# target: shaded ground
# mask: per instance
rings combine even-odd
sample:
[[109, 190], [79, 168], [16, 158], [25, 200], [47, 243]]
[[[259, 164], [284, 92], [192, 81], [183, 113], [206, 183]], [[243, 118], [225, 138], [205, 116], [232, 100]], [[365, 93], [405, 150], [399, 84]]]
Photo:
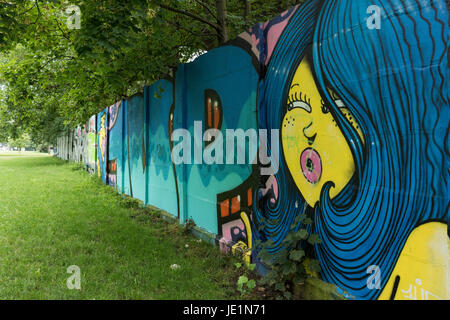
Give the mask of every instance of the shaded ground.
[[[147, 210], [136, 208], [135, 203], [125, 200], [114, 191], [76, 166], [51, 157], [11, 156], [0, 156], [0, 299], [239, 299], [236, 289], [236, 272], [232, 258], [220, 254], [217, 248], [188, 235], [183, 228], [165, 222]], [[69, 290], [66, 283], [68, 278], [67, 267], [77, 265], [81, 271], [81, 290]], [[175, 263], [181, 267], [175, 271], [169, 267]]]

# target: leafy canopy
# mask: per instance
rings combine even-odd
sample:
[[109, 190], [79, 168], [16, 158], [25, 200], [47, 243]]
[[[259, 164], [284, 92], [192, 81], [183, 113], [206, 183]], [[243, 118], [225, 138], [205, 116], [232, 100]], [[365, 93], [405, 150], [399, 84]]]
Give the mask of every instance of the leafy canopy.
[[[18, 136], [27, 131], [35, 143], [52, 142], [62, 131], [87, 121], [90, 116], [118, 100], [143, 90], [143, 87], [161, 78], [170, 78], [178, 64], [186, 62], [197, 53], [207, 51], [235, 37], [247, 28], [259, 21], [266, 21], [299, 2], [294, 0], [96, 0], [75, 0], [68, 2], [45, 0], [0, 0], [0, 140]], [[70, 5], [76, 5], [80, 10], [80, 29], [73, 29], [69, 22], [77, 16], [71, 11], [65, 12]]]

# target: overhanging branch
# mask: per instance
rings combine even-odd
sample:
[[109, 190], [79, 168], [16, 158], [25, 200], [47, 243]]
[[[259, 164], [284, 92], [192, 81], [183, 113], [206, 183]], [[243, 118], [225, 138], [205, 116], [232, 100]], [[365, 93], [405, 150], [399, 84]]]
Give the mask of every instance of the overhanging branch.
[[208, 25], [213, 28], [218, 32], [220, 32], [221, 29], [219, 25], [214, 24], [200, 16], [193, 14], [187, 11], [175, 8], [170, 7], [163, 4], [159, 4], [160, 7], [167, 10], [172, 12], [181, 14], [193, 18], [193, 19]]

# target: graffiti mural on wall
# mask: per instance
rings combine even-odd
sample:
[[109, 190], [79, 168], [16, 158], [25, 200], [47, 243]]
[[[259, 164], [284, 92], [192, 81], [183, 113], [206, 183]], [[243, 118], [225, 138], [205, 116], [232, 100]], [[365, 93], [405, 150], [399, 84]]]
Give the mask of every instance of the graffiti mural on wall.
[[106, 109], [97, 115], [97, 139], [98, 143], [97, 160], [97, 172], [98, 176], [103, 182], [107, 183], [107, 156], [108, 149], [107, 151], [108, 143], [108, 123], [109, 119], [108, 114], [108, 109]]
[[121, 101], [120, 101], [107, 108], [108, 116], [108, 124], [107, 128], [108, 138], [108, 148], [107, 171], [107, 183], [114, 188], [117, 188], [117, 160], [111, 152], [113, 148], [111, 145], [113, 141], [110, 141], [116, 137], [111, 137], [111, 132], [115, 127], [121, 111]]
[[91, 172], [95, 171], [96, 163], [97, 142], [96, 127], [96, 117], [95, 115], [90, 118], [86, 127], [87, 141], [87, 158], [85, 162], [86, 165], [89, 171]]
[[123, 167], [125, 162], [124, 158], [125, 154], [124, 149], [124, 116], [123, 116], [126, 105], [124, 101], [117, 101], [114, 105], [110, 106], [108, 110], [110, 121], [108, 128], [109, 143], [108, 146], [108, 182], [112, 187], [116, 188], [118, 192], [125, 193], [124, 186], [124, 176]]
[[[446, 298], [447, 247], [446, 220], [448, 205], [445, 171], [449, 120], [446, 71], [447, 38], [445, 1], [375, 1], [383, 10], [380, 30], [366, 28], [367, 9], [374, 1], [338, 1], [310, 1], [285, 16], [291, 16], [275, 46], [269, 46], [262, 52], [265, 73], [260, 85], [258, 124], [265, 129], [281, 129], [280, 172], [270, 179], [276, 180], [278, 198], [270, 197], [260, 205], [254, 205], [254, 222], [266, 217], [273, 222], [267, 232], [275, 232], [273, 250], [279, 247], [295, 217], [307, 210], [314, 214], [314, 232], [319, 234], [322, 243], [315, 246], [315, 252], [322, 265], [322, 277], [359, 298], [401, 299]], [[371, 290], [367, 283], [370, 266], [376, 266], [381, 272], [381, 290]], [[262, 238], [268, 236], [254, 229], [256, 236]], [[269, 33], [265, 30], [254, 36], [265, 36]], [[429, 36], [418, 36], [419, 29]]]
[[257, 178], [256, 174], [257, 170], [254, 170], [254, 173], [243, 183], [234, 189], [217, 195], [217, 203], [218, 213], [217, 211], [218, 227], [217, 238], [221, 251], [225, 253], [231, 253], [243, 257], [246, 262], [251, 263], [252, 243], [253, 239], [252, 235], [251, 216], [253, 204], [253, 197], [255, 182]]
[[[173, 79], [159, 81], [144, 89], [144, 95], [136, 95], [113, 105], [92, 118], [97, 124], [97, 140], [88, 142], [89, 160], [92, 164], [92, 146], [98, 143], [96, 164], [99, 177], [122, 192], [169, 212], [183, 223], [191, 217], [197, 226], [213, 234], [222, 251], [243, 254], [245, 260], [259, 263], [254, 242], [271, 240], [270, 253], [278, 253], [289, 231], [303, 228], [295, 219], [306, 212], [314, 220], [308, 231], [319, 235], [322, 243], [314, 245], [314, 253], [321, 265], [321, 277], [359, 299], [447, 299], [448, 267], [448, 143], [449, 123], [447, 62], [448, 14], [444, 0], [430, 1], [370, 0], [310, 0], [265, 23], [259, 24], [226, 45], [212, 50], [191, 63], [179, 66]], [[267, 142], [267, 153], [279, 151], [279, 170], [268, 176], [260, 175], [260, 165], [251, 162], [258, 156], [245, 148], [246, 164], [204, 163], [202, 159], [190, 164], [174, 164], [171, 157], [176, 141], [171, 140], [173, 131], [184, 128], [191, 136], [197, 135], [193, 122], [201, 122], [204, 130], [215, 129], [224, 134], [228, 129], [256, 129], [279, 130], [279, 140]], [[380, 9], [379, 29], [368, 26], [368, 7], [374, 5]], [[202, 155], [216, 149], [220, 142], [214, 136], [193, 144], [200, 143]], [[58, 138], [59, 157], [66, 157], [66, 146], [72, 146], [72, 137]], [[380, 282], [376, 289], [367, 284], [373, 270], [379, 270]]]
[[146, 148], [147, 152], [146, 162], [147, 161], [147, 203], [166, 211], [174, 216], [179, 218], [179, 193], [175, 168], [171, 160], [170, 133], [171, 125], [173, 129], [173, 119], [174, 95], [173, 82], [166, 80], [160, 80], [145, 89], [146, 105], [147, 103], [148, 124], [147, 124], [149, 139], [146, 140], [147, 144]]
[[[200, 227], [219, 236], [219, 242], [224, 234], [229, 238], [228, 228], [224, 229], [222, 225], [240, 218], [241, 211], [237, 213], [237, 218], [233, 215], [224, 220], [218, 219], [220, 210], [219, 200], [226, 200], [219, 195], [236, 189], [253, 175], [254, 167], [247, 161], [240, 165], [237, 160], [238, 152], [234, 152], [232, 164], [226, 164], [227, 153], [223, 152], [219, 153], [224, 139], [217, 139], [209, 135], [208, 129], [215, 129], [222, 133], [239, 128], [245, 130], [257, 130], [256, 107], [256, 99], [258, 75], [251, 56], [244, 50], [238, 46], [228, 45], [213, 50], [179, 69], [176, 75], [175, 86], [174, 130], [181, 129], [186, 129], [189, 136], [194, 137], [190, 147], [193, 160], [189, 164], [176, 165], [176, 174], [180, 188], [181, 221], [183, 222], [190, 218]], [[253, 160], [257, 149], [245, 148], [245, 158]], [[245, 232], [242, 222], [236, 221], [241, 230]], [[194, 123], [200, 124], [201, 128], [195, 127]], [[213, 158], [210, 165], [206, 162]], [[200, 150], [199, 154], [195, 154], [195, 150]], [[224, 237], [222, 243], [228, 243]]]
[[131, 97], [127, 100], [127, 113], [126, 117], [127, 125], [127, 159], [129, 171], [128, 176], [126, 181], [129, 186], [130, 194], [133, 197], [145, 202], [146, 192], [145, 172], [146, 168], [146, 140], [145, 128], [146, 124], [144, 98], [143, 94], [138, 94]]
[[87, 146], [86, 133], [85, 126], [79, 126], [74, 130], [73, 141], [73, 154], [72, 152], [71, 160], [84, 163], [87, 157]]
[[95, 116], [93, 116], [87, 123], [79, 126], [72, 130], [68, 130], [65, 135], [60, 136], [57, 140], [55, 149], [56, 155], [62, 159], [83, 163], [86, 168], [91, 172], [95, 170], [96, 159], [95, 158], [96, 139]]

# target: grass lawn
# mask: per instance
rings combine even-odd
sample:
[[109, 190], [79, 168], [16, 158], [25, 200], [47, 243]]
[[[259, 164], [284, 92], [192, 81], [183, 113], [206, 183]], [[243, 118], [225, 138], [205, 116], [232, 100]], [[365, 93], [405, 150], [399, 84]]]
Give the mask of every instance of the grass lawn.
[[[220, 254], [218, 248], [204, 242], [200, 242], [181, 227], [164, 221], [155, 214], [132, 205], [111, 189], [76, 166], [52, 157], [21, 156], [0, 156], [0, 299], [239, 299], [239, 293], [235, 290], [237, 276], [233, 258]], [[77, 265], [81, 271], [81, 290], [69, 290], [66, 283], [71, 274], [67, 273], [67, 267]], [[169, 267], [175, 263], [181, 268], [173, 270]]]
[[27, 156], [31, 156], [35, 157], [42, 156], [49, 156], [49, 154], [47, 153], [41, 153], [33, 151], [0, 151], [0, 157], [5, 156], [15, 156], [13, 157], [22, 156], [20, 157]]

